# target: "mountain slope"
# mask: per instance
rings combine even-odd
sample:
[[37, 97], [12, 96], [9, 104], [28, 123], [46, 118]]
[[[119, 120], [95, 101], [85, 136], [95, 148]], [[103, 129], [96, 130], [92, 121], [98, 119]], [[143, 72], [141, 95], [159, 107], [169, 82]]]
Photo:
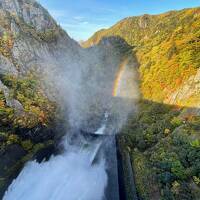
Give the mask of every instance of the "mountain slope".
[[199, 90], [200, 56], [200, 8], [196, 8], [192, 9], [187, 9], [179, 11], [174, 11], [158, 15], [145, 15], [137, 17], [130, 17], [121, 21], [112, 27], [98, 32], [96, 34], [83, 44], [84, 48], [98, 43], [101, 38], [109, 36], [118, 36], [124, 39], [130, 45], [135, 47], [134, 50], [136, 53], [138, 61], [140, 65], [139, 70], [141, 78], [141, 90], [144, 99], [178, 105], [182, 106], [199, 107], [200, 102], [197, 100], [200, 98], [198, 88]]

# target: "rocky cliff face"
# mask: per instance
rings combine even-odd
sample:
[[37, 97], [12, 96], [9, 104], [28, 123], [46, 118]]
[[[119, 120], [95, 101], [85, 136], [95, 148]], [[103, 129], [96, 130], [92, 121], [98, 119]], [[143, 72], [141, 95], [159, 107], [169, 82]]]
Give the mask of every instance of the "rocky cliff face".
[[51, 17], [45, 9], [40, 6], [37, 2], [33, 1], [2, 1], [0, 6], [1, 20], [1, 26], [0, 30], [2, 38], [2, 49], [5, 45], [7, 51], [4, 55], [4, 64], [7, 63], [7, 67], [5, 71], [17, 72], [17, 71], [21, 73], [26, 72], [32, 68], [37, 66], [37, 68], [45, 68], [42, 66], [42, 62], [44, 62], [44, 58], [51, 58], [54, 54], [58, 54], [61, 52], [69, 57], [69, 53], [74, 51], [78, 48], [78, 44], [69, 38], [69, 37], [56, 23]]
[[[7, 12], [14, 16], [16, 16], [22, 19], [28, 24], [33, 26], [37, 29], [36, 30], [42, 31], [41, 30], [49, 29], [55, 27], [55, 21], [49, 16], [48, 12], [43, 9], [37, 2], [33, 0], [27, 1], [21, 0], [23, 1], [13, 0], [9, 0], [5, 1], [2, 1], [0, 5], [4, 12]], [[14, 24], [11, 25], [15, 26]]]
[[75, 41], [71, 40], [69, 36], [57, 25], [53, 18], [49, 15], [47, 11], [43, 8], [35, 1], [4, 0], [0, 4], [0, 74], [9, 74], [15, 76], [21, 76], [22, 74], [26, 74], [32, 70], [36, 71], [41, 72], [47, 69], [47, 65], [51, 65], [52, 68], [62, 68], [65, 64], [63, 63], [68, 63], [75, 57], [74, 54], [78, 56], [80, 47]]

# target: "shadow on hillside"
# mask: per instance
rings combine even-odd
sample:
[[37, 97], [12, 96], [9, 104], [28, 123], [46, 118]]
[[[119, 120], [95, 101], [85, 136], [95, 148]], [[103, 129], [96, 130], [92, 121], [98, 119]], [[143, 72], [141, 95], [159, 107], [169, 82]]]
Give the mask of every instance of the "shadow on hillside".
[[107, 36], [109, 37], [104, 37], [100, 40], [98, 44], [92, 45], [89, 47], [85, 48], [85, 50], [94, 50], [96, 48], [103, 48], [104, 52], [106, 50], [104, 49], [109, 49], [113, 51], [113, 53], [119, 52], [123, 56], [132, 53], [135, 47], [128, 44], [122, 37], [118, 36]]

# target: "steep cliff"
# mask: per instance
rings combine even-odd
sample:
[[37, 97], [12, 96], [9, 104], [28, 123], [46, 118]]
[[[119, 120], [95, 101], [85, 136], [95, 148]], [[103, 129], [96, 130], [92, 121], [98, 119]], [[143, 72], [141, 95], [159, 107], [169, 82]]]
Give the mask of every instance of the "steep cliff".
[[[65, 63], [69, 63], [76, 54], [78, 58], [79, 45], [68, 36], [56, 23], [46, 10], [39, 5], [36, 1], [27, 1], [7, 0], [5, 1], [1, 1], [0, 6], [0, 47], [1, 57], [0, 61], [1, 85], [2, 91], [4, 92], [4, 96], [8, 98], [9, 89], [5, 83], [6, 81], [5, 75], [9, 79], [18, 79], [38, 74], [47, 70], [51, 68], [61, 68], [65, 66]], [[16, 99], [12, 102], [6, 98], [7, 104], [13, 104], [13, 107], [19, 107], [22, 111], [22, 104], [20, 107]]]
[[[79, 46], [76, 42], [71, 39], [56, 23], [46, 10], [39, 5], [36, 1], [26, 1], [8, 0], [6, 1], [2, 1], [0, 5], [1, 21], [1, 47], [3, 56], [7, 58], [11, 63], [9, 67], [11, 67], [4, 70], [7, 71], [23, 73], [33, 68], [40, 69], [45, 68], [45, 59], [50, 59], [52, 56], [54, 61], [56, 56], [67, 56], [66, 61], [72, 54], [78, 50]], [[1, 68], [4, 66], [2, 64]], [[14, 64], [15, 70], [13, 67]]]

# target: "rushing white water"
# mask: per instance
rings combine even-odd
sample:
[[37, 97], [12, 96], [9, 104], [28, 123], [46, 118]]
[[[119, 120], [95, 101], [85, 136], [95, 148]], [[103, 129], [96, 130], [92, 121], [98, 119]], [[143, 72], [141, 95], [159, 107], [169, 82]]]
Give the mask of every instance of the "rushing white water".
[[48, 162], [44, 162], [40, 164], [35, 161], [29, 162], [22, 171], [18, 177], [10, 186], [8, 190], [4, 195], [3, 200], [102, 200], [104, 196], [104, 190], [106, 186], [107, 182], [107, 176], [105, 166], [105, 162], [102, 157], [96, 164], [91, 164], [91, 159], [94, 155], [95, 150], [99, 145], [99, 143], [95, 144], [92, 144], [88, 147], [77, 149], [77, 147], [70, 147], [70, 153], [69, 151], [60, 156], [52, 157]]
[[106, 125], [104, 123], [101, 127], [101, 128], [98, 129], [95, 133], [95, 134], [99, 135], [103, 135], [105, 131], [106, 127]]

